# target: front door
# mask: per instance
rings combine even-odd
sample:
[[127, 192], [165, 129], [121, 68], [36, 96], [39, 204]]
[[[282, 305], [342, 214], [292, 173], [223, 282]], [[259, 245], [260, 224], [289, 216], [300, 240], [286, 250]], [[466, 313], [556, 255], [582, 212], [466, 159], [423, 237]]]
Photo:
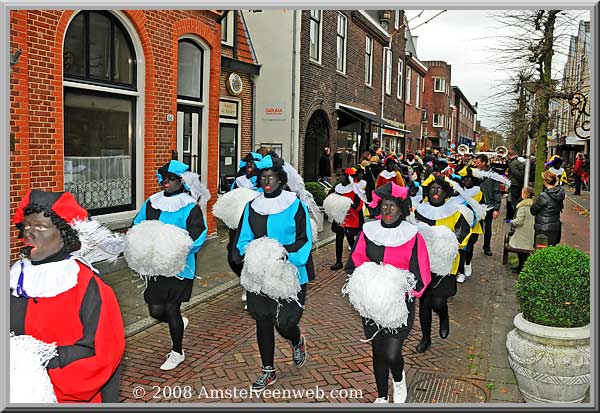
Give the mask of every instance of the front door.
[[219, 131], [219, 180], [221, 187], [221, 191], [225, 192], [230, 188], [231, 183], [237, 172], [238, 165], [237, 158], [237, 132], [238, 124], [233, 124], [221, 123]]
[[185, 105], [178, 105], [177, 120], [177, 146], [178, 160], [190, 166], [190, 171], [200, 174], [201, 168], [200, 162], [201, 156], [201, 115], [202, 107], [198, 107]]

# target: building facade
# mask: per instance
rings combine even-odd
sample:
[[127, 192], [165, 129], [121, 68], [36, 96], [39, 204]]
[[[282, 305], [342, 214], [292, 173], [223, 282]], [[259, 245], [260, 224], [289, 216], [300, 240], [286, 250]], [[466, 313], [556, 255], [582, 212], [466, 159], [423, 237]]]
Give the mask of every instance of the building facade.
[[[221, 73], [222, 59], [221, 12], [206, 10], [11, 10], [10, 48], [24, 50], [18, 62], [11, 66], [10, 80], [11, 180], [10, 204], [11, 216], [23, 194], [33, 188], [54, 191], [71, 191], [96, 219], [115, 229], [128, 227], [137, 210], [147, 197], [159, 189], [156, 174], [158, 167], [175, 158], [187, 163], [199, 174], [213, 196], [206, 213], [209, 232], [216, 230], [216, 222], [210, 211], [216, 196], [219, 179], [219, 134], [220, 104], [226, 73]], [[251, 130], [251, 117], [243, 114], [251, 111], [252, 87], [248, 85], [245, 96], [241, 92], [238, 119], [242, 132]], [[11, 231], [11, 258], [16, 257], [17, 248], [16, 231]], [[231, 60], [252, 60], [240, 51], [237, 58], [232, 55]], [[235, 53], [232, 45], [231, 52], [225, 48], [224, 56]]]
[[453, 91], [450, 86], [451, 82], [451, 66], [443, 61], [423, 61], [422, 63], [429, 68], [425, 77], [425, 103], [424, 103], [427, 114], [426, 121], [424, 128], [424, 134], [426, 146], [446, 150], [450, 145], [450, 132], [452, 128], [452, 119]]
[[477, 110], [468, 100], [458, 86], [452, 86], [454, 98], [454, 102], [452, 114], [452, 127], [451, 144], [453, 144], [457, 147], [462, 144], [468, 145], [472, 151], [476, 143], [474, 132], [475, 131]]
[[408, 26], [408, 22], [405, 17], [404, 22], [406, 26], [406, 84], [404, 97], [405, 101], [405, 117], [406, 129], [410, 131], [406, 140], [406, 153], [413, 152], [424, 148], [425, 142], [423, 137], [425, 124], [427, 117], [427, 113], [425, 107], [425, 80], [427, 75], [428, 69], [417, 57], [417, 37], [411, 35]]

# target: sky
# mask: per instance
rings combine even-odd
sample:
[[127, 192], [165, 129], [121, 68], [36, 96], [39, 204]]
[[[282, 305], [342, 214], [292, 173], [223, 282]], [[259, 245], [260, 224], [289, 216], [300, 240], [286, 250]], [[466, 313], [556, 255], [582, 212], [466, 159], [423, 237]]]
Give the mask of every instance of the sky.
[[[497, 98], [492, 97], [498, 90], [498, 84], [504, 84], [509, 75], [498, 64], [490, 61], [493, 57], [493, 47], [499, 45], [500, 34], [507, 32], [498, 28], [498, 24], [491, 15], [499, 11], [487, 10], [448, 10], [424, 24], [428, 20], [437, 14], [442, 10], [405, 10], [412, 36], [418, 36], [416, 45], [417, 55], [420, 60], [442, 60], [451, 65], [451, 86], [458, 86], [473, 106], [478, 102], [478, 118], [483, 126], [494, 129], [498, 126], [499, 120], [497, 116]], [[563, 68], [566, 60], [561, 54], [557, 53], [553, 64], [554, 68]], [[575, 13], [589, 21], [589, 11]], [[572, 29], [567, 32], [577, 35], [577, 24], [575, 23]], [[421, 17], [415, 17], [422, 12]]]

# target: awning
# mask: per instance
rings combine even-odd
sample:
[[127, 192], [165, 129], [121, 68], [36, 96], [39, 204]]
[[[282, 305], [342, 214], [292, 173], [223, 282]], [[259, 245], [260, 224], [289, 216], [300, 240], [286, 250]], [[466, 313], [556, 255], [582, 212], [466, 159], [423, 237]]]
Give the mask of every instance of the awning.
[[368, 119], [379, 127], [393, 130], [405, 133], [410, 133], [410, 130], [402, 129], [390, 124], [386, 121], [375, 114], [370, 112], [346, 105], [340, 103], [336, 103], [336, 109], [344, 112], [356, 118], [361, 119]]
[[578, 137], [569, 135], [570, 136], [566, 136], [565, 145], [572, 145], [585, 146], [585, 145], [587, 141], [586, 139], [582, 139]]

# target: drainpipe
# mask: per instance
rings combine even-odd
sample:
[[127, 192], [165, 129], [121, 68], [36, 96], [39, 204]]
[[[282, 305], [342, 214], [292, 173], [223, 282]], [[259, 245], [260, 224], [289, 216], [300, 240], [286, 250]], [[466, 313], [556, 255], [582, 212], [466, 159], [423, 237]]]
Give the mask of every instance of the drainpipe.
[[296, 110], [295, 102], [296, 98], [296, 61], [297, 49], [296, 45], [297, 29], [297, 10], [293, 10], [292, 39], [292, 69], [291, 84], [292, 88], [291, 93], [292, 99], [290, 117], [291, 121], [290, 130], [290, 162], [296, 166], [296, 169], [299, 169], [298, 162], [295, 161], [295, 153], [294, 146], [296, 130], [295, 132]]
[[233, 14], [233, 45], [233, 59], [237, 59], [238, 55], [238, 11], [234, 9]]

